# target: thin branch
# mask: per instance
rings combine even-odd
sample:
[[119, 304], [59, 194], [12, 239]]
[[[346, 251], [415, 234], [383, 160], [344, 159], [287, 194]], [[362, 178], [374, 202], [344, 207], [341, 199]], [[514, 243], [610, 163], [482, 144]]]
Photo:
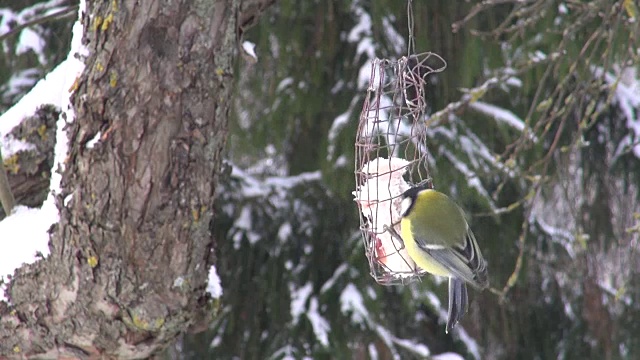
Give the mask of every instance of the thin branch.
[[[481, 12], [489, 9], [497, 5], [506, 4], [515, 4], [522, 3], [522, 1], [514, 0], [485, 0], [480, 3], [476, 4], [465, 17], [465, 18], [456, 22], [452, 24], [452, 32], [456, 33], [467, 23], [473, 18]], [[516, 14], [512, 12], [507, 19], [511, 19]]]
[[[482, 84], [476, 87], [466, 90], [466, 93], [462, 95], [459, 101], [449, 103], [445, 108], [430, 115], [425, 121], [425, 126], [430, 127], [434, 127], [440, 125], [442, 121], [445, 121], [447, 116], [464, 108], [469, 104], [477, 101], [483, 98], [489, 90], [506, 83], [507, 80], [534, 67], [549, 63], [553, 63], [562, 55], [558, 53], [552, 53], [545, 59], [533, 61], [529, 61], [512, 69], [508, 72], [503, 71], [496, 75], [488, 79]], [[527, 138], [527, 133], [522, 137]], [[526, 123], [528, 128], [529, 123]]]
[[45, 16], [39, 17], [16, 26], [4, 34], [0, 35], [0, 41], [3, 41], [8, 38], [18, 33], [24, 29], [32, 26], [46, 22], [51, 20], [55, 20], [62, 19], [76, 14], [79, 5], [74, 5], [65, 8], [59, 11]]

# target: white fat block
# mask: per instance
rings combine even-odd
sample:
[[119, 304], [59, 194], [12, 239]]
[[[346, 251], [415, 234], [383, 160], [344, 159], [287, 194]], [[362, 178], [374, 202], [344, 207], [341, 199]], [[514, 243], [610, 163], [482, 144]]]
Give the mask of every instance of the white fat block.
[[358, 188], [353, 193], [363, 215], [370, 221], [368, 230], [372, 233], [372, 246], [377, 259], [388, 271], [401, 276], [411, 276], [416, 269], [416, 265], [407, 253], [400, 239], [395, 238], [389, 231], [385, 231], [385, 227], [392, 228], [400, 235], [401, 205], [401, 196], [403, 192], [410, 188], [409, 184], [404, 180], [403, 176], [411, 163], [404, 159], [391, 157], [391, 159], [377, 158], [369, 162], [362, 167], [361, 171], [370, 177]]
[[[416, 264], [409, 256], [406, 249], [400, 240], [393, 236], [388, 232], [377, 235], [375, 243], [375, 249], [376, 257], [386, 270], [393, 272], [402, 277], [408, 277], [413, 275], [416, 270]], [[399, 223], [394, 228], [399, 235], [401, 227]]]
[[407, 169], [411, 162], [401, 158], [393, 157], [389, 159], [379, 157], [363, 165], [361, 171], [366, 174], [372, 176], [378, 175], [382, 176], [389, 175], [393, 177], [397, 177], [402, 178]]

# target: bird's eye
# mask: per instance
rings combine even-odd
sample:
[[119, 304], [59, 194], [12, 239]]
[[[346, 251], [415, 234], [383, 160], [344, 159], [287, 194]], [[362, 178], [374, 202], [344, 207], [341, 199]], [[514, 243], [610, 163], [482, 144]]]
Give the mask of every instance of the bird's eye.
[[413, 202], [412, 198], [408, 197], [404, 197], [401, 203], [401, 210], [402, 216], [406, 216], [407, 215], [409, 210], [411, 207]]

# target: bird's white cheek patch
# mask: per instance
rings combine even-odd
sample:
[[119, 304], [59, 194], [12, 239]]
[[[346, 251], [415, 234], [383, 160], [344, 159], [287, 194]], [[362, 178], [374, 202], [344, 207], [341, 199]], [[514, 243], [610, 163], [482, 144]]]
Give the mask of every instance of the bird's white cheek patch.
[[407, 197], [408, 198], [404, 198], [401, 203], [401, 210], [402, 216], [406, 216], [407, 214], [407, 212], [411, 206], [413, 202], [412, 199]]

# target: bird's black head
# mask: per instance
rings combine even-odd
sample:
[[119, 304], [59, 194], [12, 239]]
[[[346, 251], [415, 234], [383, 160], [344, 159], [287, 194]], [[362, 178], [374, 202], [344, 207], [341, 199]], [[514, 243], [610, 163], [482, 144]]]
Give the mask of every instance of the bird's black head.
[[412, 187], [404, 192], [402, 195], [401, 209], [403, 217], [406, 217], [412, 210], [419, 193], [425, 190], [431, 188], [426, 185], [421, 185]]

